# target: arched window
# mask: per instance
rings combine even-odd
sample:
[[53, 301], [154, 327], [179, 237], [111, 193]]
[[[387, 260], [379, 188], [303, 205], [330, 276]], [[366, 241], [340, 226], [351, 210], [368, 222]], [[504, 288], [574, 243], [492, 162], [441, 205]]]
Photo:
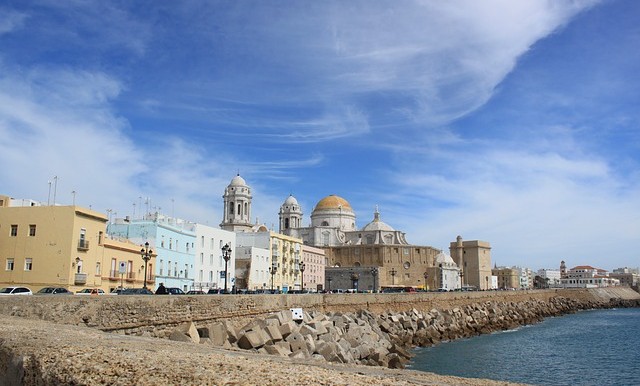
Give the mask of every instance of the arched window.
[[240, 202], [237, 207], [237, 214], [240, 215], [242, 214], [242, 205]]
[[323, 221], [321, 224], [321, 226], [329, 226], [329, 223], [327, 221]]
[[230, 202], [229, 209], [229, 214], [233, 215], [234, 213], [234, 202]]
[[284, 221], [285, 219], [284, 223], [284, 227], [285, 229], [289, 229], [289, 218], [285, 218]]

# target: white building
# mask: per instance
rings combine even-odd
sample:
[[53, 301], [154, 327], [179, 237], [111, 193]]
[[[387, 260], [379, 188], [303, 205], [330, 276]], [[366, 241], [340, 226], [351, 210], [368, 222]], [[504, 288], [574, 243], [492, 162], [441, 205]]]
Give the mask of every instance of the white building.
[[537, 272], [537, 276], [538, 276], [545, 280], [546, 286], [553, 288], [561, 287], [561, 274], [560, 270], [556, 269], [539, 269]]
[[210, 289], [224, 289], [225, 283], [225, 262], [222, 249], [226, 244], [231, 248], [230, 259], [226, 262], [227, 282], [227, 290], [232, 291], [235, 284], [236, 238], [236, 233], [220, 229], [201, 224], [193, 224], [193, 229], [196, 235], [194, 269], [195, 267], [194, 289], [206, 291]]
[[568, 288], [590, 288], [603, 287], [616, 286], [620, 284], [620, 280], [609, 277], [608, 271], [585, 265], [586, 266], [577, 266], [568, 270], [566, 277], [561, 279], [562, 286]]
[[435, 258], [435, 283], [439, 290], [445, 290], [449, 291], [457, 289], [461, 289], [461, 281], [460, 270], [459, 268], [450, 255], [446, 254], [443, 249]]

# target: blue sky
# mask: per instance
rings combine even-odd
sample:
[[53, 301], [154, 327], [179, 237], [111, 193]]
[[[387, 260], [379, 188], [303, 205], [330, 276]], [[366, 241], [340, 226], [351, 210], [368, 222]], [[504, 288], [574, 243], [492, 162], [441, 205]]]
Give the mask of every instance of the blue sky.
[[637, 244], [640, 239], [640, 23], [640, 3], [632, 0], [584, 1], [287, 1], [6, 1], [0, 8], [0, 193], [47, 202], [50, 182], [57, 175], [56, 201], [60, 204], [76, 204], [103, 211], [110, 209], [120, 217], [140, 212], [140, 197], [147, 197], [166, 214], [216, 226], [220, 223], [224, 188], [238, 171], [253, 188], [253, 217], [277, 228], [279, 206], [292, 193], [303, 207], [306, 225], [315, 203], [328, 194], [343, 196], [355, 209], [360, 227], [371, 221], [377, 204], [383, 221], [406, 233], [410, 243], [445, 248], [458, 236], [491, 242], [494, 263], [554, 269], [562, 259], [570, 266], [587, 264], [608, 269], [640, 266]]

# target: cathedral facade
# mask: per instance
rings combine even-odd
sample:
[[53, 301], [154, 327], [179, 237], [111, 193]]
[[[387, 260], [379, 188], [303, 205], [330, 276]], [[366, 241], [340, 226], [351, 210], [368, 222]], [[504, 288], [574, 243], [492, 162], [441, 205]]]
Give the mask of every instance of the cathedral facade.
[[406, 240], [405, 233], [395, 229], [381, 220], [378, 208], [376, 208], [371, 221], [361, 229], [356, 226], [356, 216], [349, 202], [338, 195], [330, 195], [318, 201], [311, 214], [311, 226], [302, 227], [303, 212], [295, 197], [289, 196], [281, 206], [279, 213], [279, 232], [302, 239], [304, 244], [324, 249], [329, 264], [332, 268], [332, 273], [327, 275], [325, 287], [329, 288], [329, 281], [333, 276], [340, 275], [350, 277], [365, 268], [376, 278], [371, 280], [376, 290], [387, 287], [415, 287], [422, 288], [427, 286], [428, 273], [427, 269], [434, 266], [436, 256], [440, 251], [432, 247], [411, 245]]

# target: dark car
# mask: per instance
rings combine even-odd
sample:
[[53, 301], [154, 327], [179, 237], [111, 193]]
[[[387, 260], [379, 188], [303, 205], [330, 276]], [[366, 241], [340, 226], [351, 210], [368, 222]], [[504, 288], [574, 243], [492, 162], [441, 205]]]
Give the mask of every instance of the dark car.
[[183, 295], [185, 294], [184, 291], [179, 288], [175, 287], [167, 287], [166, 290], [168, 295]]
[[123, 295], [153, 295], [154, 293], [150, 290], [146, 288], [129, 288], [123, 290], [118, 294]]
[[191, 290], [186, 293], [188, 295], [200, 295], [205, 294], [205, 292], [201, 290]]
[[211, 288], [207, 291], [207, 294], [224, 294], [224, 290], [223, 289]]
[[73, 295], [73, 292], [70, 291], [65, 288], [59, 287], [45, 287], [36, 292], [36, 295]]

